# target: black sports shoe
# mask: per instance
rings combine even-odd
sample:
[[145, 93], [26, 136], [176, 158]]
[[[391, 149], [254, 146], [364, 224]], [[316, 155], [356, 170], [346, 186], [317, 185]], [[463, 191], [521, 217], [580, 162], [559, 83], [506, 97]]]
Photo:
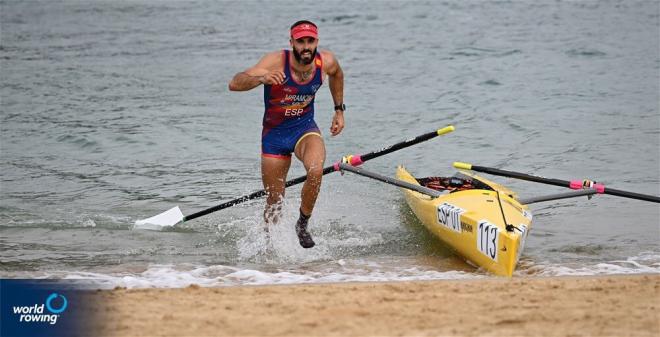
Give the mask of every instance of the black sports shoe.
[[311, 216], [304, 215], [301, 210], [300, 215], [295, 227], [297, 235], [298, 236], [300, 245], [304, 248], [311, 248], [315, 246], [315, 243], [312, 238], [310, 234], [307, 230], [308, 221]]

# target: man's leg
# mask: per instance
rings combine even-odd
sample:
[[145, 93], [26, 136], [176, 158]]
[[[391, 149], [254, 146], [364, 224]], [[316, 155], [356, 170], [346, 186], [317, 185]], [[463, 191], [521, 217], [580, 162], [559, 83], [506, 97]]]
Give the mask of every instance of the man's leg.
[[321, 185], [325, 155], [325, 147], [322, 138], [316, 134], [309, 134], [300, 140], [295, 150], [296, 157], [302, 161], [307, 173], [307, 178], [302, 189], [300, 213], [300, 217], [296, 225], [296, 229], [301, 246], [305, 248], [312, 248], [315, 244], [307, 230], [307, 224], [313, 210]]
[[281, 212], [282, 202], [284, 198], [286, 177], [291, 163], [291, 158], [281, 158], [267, 157], [262, 155], [261, 163], [262, 179], [264, 188], [267, 193], [266, 206], [264, 212], [264, 220], [267, 227], [272, 223], [275, 224], [279, 221], [279, 217]]

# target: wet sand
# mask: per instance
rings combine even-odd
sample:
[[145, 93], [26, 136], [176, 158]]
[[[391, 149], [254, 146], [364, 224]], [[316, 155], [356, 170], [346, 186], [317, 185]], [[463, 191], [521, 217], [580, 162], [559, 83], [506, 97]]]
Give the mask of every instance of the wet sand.
[[625, 276], [529, 278], [402, 282], [256, 286], [204, 288], [195, 285], [181, 289], [119, 289], [93, 292], [91, 300], [99, 304], [93, 309], [100, 317], [92, 328], [95, 335], [104, 336], [660, 336], [660, 274]]

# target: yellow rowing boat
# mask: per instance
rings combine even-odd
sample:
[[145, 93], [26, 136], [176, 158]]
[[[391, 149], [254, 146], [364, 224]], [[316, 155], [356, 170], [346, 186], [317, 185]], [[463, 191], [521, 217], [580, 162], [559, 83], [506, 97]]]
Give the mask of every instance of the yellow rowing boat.
[[403, 189], [407, 203], [426, 228], [452, 248], [461, 256], [473, 264], [497, 275], [510, 277], [513, 273], [524, 246], [524, 242], [531, 227], [532, 215], [527, 206], [518, 202], [516, 194], [505, 187], [469, 172], [462, 171], [452, 178], [429, 178], [417, 179], [402, 166], [397, 168], [397, 178], [408, 183], [429, 187], [447, 193], [435, 198], [409, 189]]

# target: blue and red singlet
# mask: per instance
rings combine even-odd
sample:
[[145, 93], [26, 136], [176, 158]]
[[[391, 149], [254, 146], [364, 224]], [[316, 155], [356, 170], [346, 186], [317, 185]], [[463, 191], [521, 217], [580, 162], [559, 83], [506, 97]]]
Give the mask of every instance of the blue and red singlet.
[[322, 59], [320, 53], [316, 53], [314, 61], [315, 68], [311, 77], [308, 81], [299, 83], [292, 77], [289, 60], [290, 50], [283, 50], [285, 79], [282, 85], [264, 85], [264, 94], [265, 112], [263, 120], [262, 143], [262, 156], [281, 158], [290, 158], [300, 140], [309, 135], [320, 135], [320, 131], [314, 120], [314, 102], [315, 94], [322, 85]]

